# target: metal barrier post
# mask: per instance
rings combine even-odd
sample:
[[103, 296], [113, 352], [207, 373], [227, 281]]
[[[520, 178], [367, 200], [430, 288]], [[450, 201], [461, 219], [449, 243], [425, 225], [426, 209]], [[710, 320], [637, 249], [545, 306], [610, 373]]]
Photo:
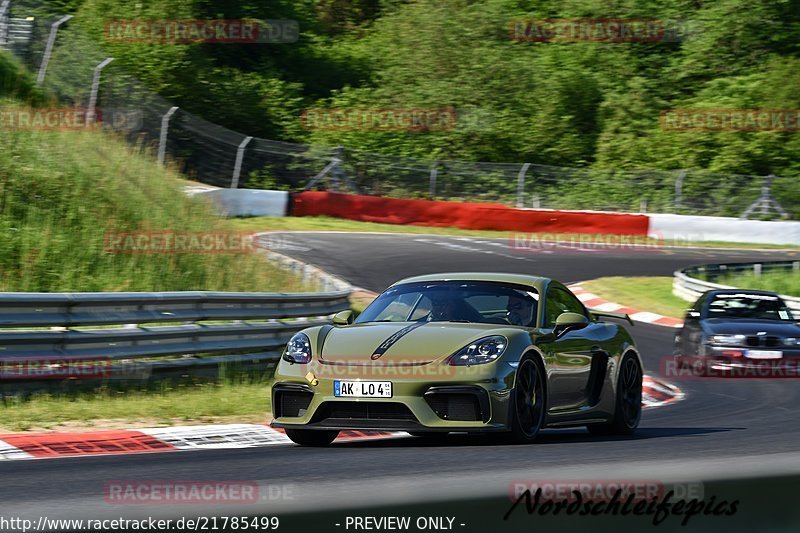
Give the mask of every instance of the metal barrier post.
[[180, 107], [172, 106], [162, 118], [159, 142], [158, 155], [158, 162], [162, 167], [165, 163], [165, 155], [169, 121], [171, 117]]
[[517, 208], [524, 208], [524, 198], [525, 180], [526, 174], [530, 166], [530, 163], [524, 163], [520, 170], [518, 174], [517, 181], [517, 195], [516, 204]]
[[438, 162], [434, 161], [430, 171], [429, 195], [431, 200], [435, 199], [436, 193], [437, 180], [438, 172]]
[[772, 181], [776, 176], [771, 174], [765, 177], [761, 189], [761, 196], [752, 204], [751, 204], [743, 214], [741, 218], [746, 219], [752, 214], [757, 214], [768, 215], [772, 210], [776, 211], [781, 218], [789, 218], [788, 214], [782, 207], [779, 202], [772, 197], [771, 191]]
[[244, 151], [247, 144], [251, 141], [253, 137], [248, 136], [241, 142], [237, 149], [237, 153], [232, 178], [232, 182], [230, 188], [234, 189], [238, 188], [239, 180], [243, 158]]
[[10, 4], [10, 0], [3, 0], [0, 4], [0, 46], [6, 44], [6, 40], [8, 33], [8, 21], [9, 17], [7, 15], [9, 8]]
[[74, 17], [71, 15], [66, 15], [52, 24], [39, 70], [37, 76], [37, 86], [41, 86], [44, 80], [49, 62], [55, 42], [58, 30], [61, 25]]
[[107, 58], [95, 67], [89, 102], [86, 119], [87, 126], [93, 124], [96, 116], [96, 105], [99, 88], [100, 78], [101, 72], [103, 68], [113, 61], [113, 57]]
[[677, 212], [682, 208], [682, 192], [684, 180], [687, 175], [687, 170], [682, 170], [679, 174], [676, 179], [675, 186], [675, 194], [674, 207]]

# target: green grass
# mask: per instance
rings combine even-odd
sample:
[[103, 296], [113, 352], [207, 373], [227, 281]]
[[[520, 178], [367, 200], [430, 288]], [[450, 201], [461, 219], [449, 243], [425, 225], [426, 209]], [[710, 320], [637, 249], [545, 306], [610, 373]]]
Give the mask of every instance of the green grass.
[[75, 291], [159, 291], [194, 290], [247, 291], [296, 291], [305, 289], [298, 279], [256, 254], [184, 253], [156, 254], [116, 253], [105, 250], [105, 238], [108, 233], [131, 231], [230, 231], [233, 226], [214, 212], [212, 206], [201, 200], [188, 198], [182, 193], [180, 176], [158, 166], [150, 155], [137, 152], [121, 140], [102, 132], [76, 132], [10, 131], [4, 128], [0, 133], [0, 231], [0, 290], [56, 292]]
[[[261, 254], [122, 254], [106, 250], [106, 236], [112, 232], [149, 231], [217, 232], [235, 230], [231, 222], [218, 216], [210, 204], [199, 198], [188, 198], [182, 190], [186, 179], [173, 169], [160, 167], [147, 149], [133, 148], [123, 139], [101, 131], [49, 131], [11, 128], [4, 124], [0, 131], [0, 291], [44, 292], [216, 290], [221, 291], [301, 291], [311, 289], [292, 274], [266, 261]], [[101, 390], [2, 397], [0, 428], [10, 431], [93, 427], [97, 429], [135, 425], [166, 425], [226, 420], [263, 422], [270, 410], [267, 382], [234, 379], [221, 375], [217, 383], [191, 384], [146, 390]], [[58, 106], [35, 87], [30, 74], [8, 55], [0, 51], [0, 107], [18, 109]]]
[[715, 279], [714, 282], [739, 288], [753, 289], [770, 291], [785, 295], [800, 297], [800, 272], [792, 271], [794, 272], [779, 273], [773, 272], [765, 273], [758, 277], [753, 274], [745, 274], [723, 277]]
[[672, 277], [605, 277], [581, 283], [582, 288], [612, 302], [642, 311], [647, 311], [670, 317], [682, 318], [691, 304], [677, 297], [672, 294]]
[[[431, 234], [509, 239], [513, 237], [514, 232], [481, 230], [471, 230], [449, 227], [436, 227], [409, 225], [398, 225], [358, 221], [322, 216], [317, 217], [257, 217], [236, 219], [231, 222], [236, 229], [259, 231], [327, 231], [405, 233], [416, 234]], [[800, 249], [800, 246], [715, 242], [692, 243], [684, 240], [666, 241], [638, 237], [633, 242], [641, 244], [686, 247], [700, 247], [784, 249]], [[520, 232], [526, 236], [549, 241], [560, 240], [581, 242], [581, 234], [559, 233], [534, 233]], [[604, 239], [605, 235], [592, 235], [592, 242]], [[618, 243], [620, 238], [611, 236], [609, 242]]]
[[108, 390], [67, 396], [40, 394], [24, 400], [7, 396], [3, 401], [1, 431], [44, 430], [66, 428], [92, 428], [101, 429], [110, 427], [153, 426], [231, 421], [244, 422], [265, 422], [270, 416], [270, 400], [269, 387], [266, 382], [244, 382], [240, 383], [220, 382], [221, 383], [169, 388], [165, 387], [158, 391], [113, 392]]

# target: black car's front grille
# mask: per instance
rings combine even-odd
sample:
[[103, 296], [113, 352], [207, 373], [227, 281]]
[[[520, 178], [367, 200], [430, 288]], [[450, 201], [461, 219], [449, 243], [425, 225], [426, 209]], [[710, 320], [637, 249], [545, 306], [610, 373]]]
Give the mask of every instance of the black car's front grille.
[[749, 347], [778, 347], [782, 345], [782, 338], [775, 336], [747, 336], [745, 344]]
[[315, 413], [313, 423], [334, 420], [362, 420], [373, 421], [377, 420], [384, 421], [416, 421], [415, 415], [403, 404], [394, 402], [363, 402], [335, 401], [322, 403]]
[[490, 404], [487, 392], [483, 388], [476, 386], [451, 386], [435, 386], [428, 389], [424, 395], [424, 399], [439, 418], [450, 421], [480, 421], [487, 422], [490, 417]]
[[300, 390], [276, 390], [274, 400], [275, 418], [286, 417], [298, 417], [304, 415], [313, 397], [313, 392]]
[[445, 420], [464, 421], [478, 421], [482, 420], [481, 408], [478, 397], [474, 394], [467, 394], [459, 393], [453, 394], [441, 393], [426, 396], [426, 400], [438, 417]]

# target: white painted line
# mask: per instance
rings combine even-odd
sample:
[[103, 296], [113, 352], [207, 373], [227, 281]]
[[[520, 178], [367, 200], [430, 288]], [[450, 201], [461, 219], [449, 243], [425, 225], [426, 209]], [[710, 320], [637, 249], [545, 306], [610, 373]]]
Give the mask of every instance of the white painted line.
[[607, 302], [602, 304], [594, 306], [592, 309], [595, 309], [601, 311], [615, 311], [622, 308], [624, 306], [611, 302]]
[[1, 440], [0, 441], [0, 460], [9, 460], [32, 459], [34, 458], [34, 456], [24, 451]]
[[147, 428], [138, 430], [164, 442], [168, 443], [181, 450], [194, 449], [213, 449], [244, 448], [271, 445], [287, 444], [292, 443], [287, 436], [264, 425], [252, 424], [229, 424], [224, 425], [180, 426], [157, 428]]
[[649, 312], [642, 311], [629, 315], [632, 319], [638, 321], [651, 323], [658, 319], [665, 318], [661, 315]]

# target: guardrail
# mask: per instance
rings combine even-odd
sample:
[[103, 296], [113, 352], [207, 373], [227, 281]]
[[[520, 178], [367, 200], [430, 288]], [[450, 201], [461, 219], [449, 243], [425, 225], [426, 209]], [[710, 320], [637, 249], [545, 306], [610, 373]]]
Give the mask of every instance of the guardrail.
[[[104, 366], [100, 378], [124, 380], [150, 378], [153, 374], [189, 376], [199, 373], [213, 374], [221, 365], [232, 364], [264, 366], [276, 363], [289, 337], [302, 328], [328, 322], [327, 316], [349, 307], [349, 289], [324, 293], [235, 293], [213, 292], [107, 293], [0, 293], [0, 383], [5, 391], [6, 386], [66, 375], [60, 369], [74, 362], [103, 362]], [[27, 362], [46, 360], [45, 368], [35, 366], [35, 373], [25, 371]]]
[[[772, 261], [770, 262], [748, 263], [730, 263], [699, 265], [675, 271], [673, 279], [673, 294], [689, 302], [695, 302], [705, 291], [712, 290], [738, 288], [729, 285], [725, 285], [698, 278], [698, 274], [713, 280], [725, 275], [754, 272], [758, 276], [764, 273], [777, 272], [800, 272], [800, 261]], [[800, 298], [786, 295], [781, 295], [789, 308], [800, 314]]]

